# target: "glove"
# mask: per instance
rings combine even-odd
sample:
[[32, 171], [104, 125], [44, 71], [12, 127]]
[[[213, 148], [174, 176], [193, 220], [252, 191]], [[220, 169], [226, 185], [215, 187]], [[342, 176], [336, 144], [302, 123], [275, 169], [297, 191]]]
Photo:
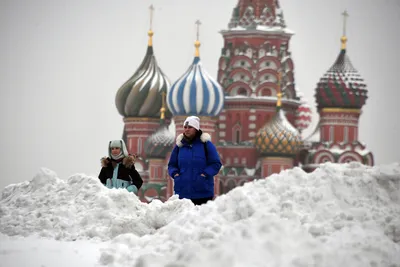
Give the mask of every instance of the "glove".
[[136, 186], [135, 185], [131, 185], [126, 188], [128, 191], [128, 192], [132, 192], [136, 194], [138, 190]]

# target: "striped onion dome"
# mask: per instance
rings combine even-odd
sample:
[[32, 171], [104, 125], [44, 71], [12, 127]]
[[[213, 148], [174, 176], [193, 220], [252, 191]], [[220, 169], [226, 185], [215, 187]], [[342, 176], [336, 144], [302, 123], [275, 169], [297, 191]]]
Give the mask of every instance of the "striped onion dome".
[[[167, 92], [168, 88], [170, 87], [170, 83], [168, 79], [164, 74], [158, 65], [153, 51], [152, 40], [153, 33], [150, 29], [149, 34], [149, 43], [146, 54], [141, 64], [134, 74], [121, 86], [117, 93], [115, 101], [119, 113], [125, 117], [150, 117], [160, 118], [160, 110], [162, 103], [162, 94]], [[167, 117], [171, 117], [169, 113], [167, 113]]]
[[351, 63], [349, 58], [346, 53], [346, 44], [347, 39], [344, 35], [341, 40], [342, 42], [342, 48], [335, 62], [330, 69], [326, 72], [317, 85], [315, 97], [318, 105], [318, 109], [325, 108], [354, 108], [361, 109], [365, 103], [367, 98], [367, 86], [363, 79]]
[[170, 131], [167, 126], [168, 125], [161, 125], [161, 126], [156, 132], [149, 136], [145, 142], [144, 147], [145, 152], [147, 157], [150, 158], [160, 158], [165, 159], [167, 153], [171, 151], [175, 143], [175, 134]]
[[304, 98], [302, 93], [299, 94], [300, 100], [301, 105], [297, 108], [295, 116], [295, 127], [301, 132], [306, 129], [308, 128], [311, 123], [312, 119], [312, 114], [310, 106], [307, 103]]
[[290, 123], [286, 118], [283, 110], [279, 109], [278, 110], [274, 117], [263, 127], [259, 130], [255, 138], [255, 146], [259, 153], [263, 156], [293, 157], [296, 155], [299, 150], [302, 143], [301, 138], [299, 133]]
[[199, 55], [198, 50], [200, 43], [196, 40], [196, 55], [192, 64], [189, 68], [172, 86], [167, 95], [167, 103], [169, 108], [173, 115], [217, 116], [221, 111], [224, 105], [224, 95], [222, 87], [209, 75], [202, 65]]

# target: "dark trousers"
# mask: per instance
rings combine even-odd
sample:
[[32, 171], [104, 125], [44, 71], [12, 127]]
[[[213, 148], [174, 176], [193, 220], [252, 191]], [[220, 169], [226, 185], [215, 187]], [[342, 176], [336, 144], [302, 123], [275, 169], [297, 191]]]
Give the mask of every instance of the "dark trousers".
[[192, 202], [196, 205], [201, 205], [207, 203], [209, 200], [213, 200], [213, 197], [209, 197], [207, 198], [191, 199]]

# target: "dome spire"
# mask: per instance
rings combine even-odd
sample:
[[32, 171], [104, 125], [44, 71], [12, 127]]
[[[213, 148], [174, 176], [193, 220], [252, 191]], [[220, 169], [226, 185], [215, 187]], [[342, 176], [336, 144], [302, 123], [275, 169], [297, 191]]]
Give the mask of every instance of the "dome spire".
[[[148, 33], [149, 39], [145, 56], [141, 64], [135, 72], [119, 89], [116, 96], [116, 105], [119, 113], [125, 117], [139, 117], [160, 119], [160, 111], [162, 103], [162, 92], [166, 92], [170, 86], [170, 83], [167, 77], [158, 65], [153, 49], [152, 37], [153, 35], [153, 14], [154, 8], [152, 4], [149, 8], [150, 14], [150, 27]], [[165, 116], [169, 119], [170, 115], [167, 109], [165, 112]]]
[[195, 22], [196, 26], [196, 33], [195, 50], [195, 57], [199, 57], [200, 55], [199, 48], [201, 44], [199, 40], [199, 32], [201, 23], [200, 20], [198, 20]]
[[197, 27], [195, 46], [195, 54], [193, 62], [187, 70], [171, 87], [167, 94], [167, 106], [169, 111], [175, 116], [185, 116], [189, 115], [214, 117], [219, 115], [224, 105], [224, 92], [221, 85], [210, 76], [201, 63], [199, 49], [200, 45], [199, 36], [199, 28], [202, 23], [198, 20], [194, 23]]
[[277, 85], [278, 89], [277, 96], [277, 103], [276, 108], [278, 113], [279, 112], [281, 108], [282, 102], [281, 104], [282, 100], [281, 83], [281, 79], [282, 75], [281, 71], [279, 71], [278, 76], [278, 81]]
[[341, 38], [341, 44], [342, 42], [341, 49], [344, 50], [346, 49], [347, 36], [346, 35], [346, 24], [347, 18], [349, 15], [346, 10], [342, 13], [343, 19], [343, 34]]
[[319, 81], [317, 85], [316, 92], [317, 107], [319, 111], [326, 108], [330, 108], [361, 109], [365, 103], [367, 98], [367, 86], [364, 80], [358, 72], [353, 66], [347, 54], [346, 47], [347, 38], [346, 35], [346, 22], [349, 15], [346, 10], [342, 13], [343, 19], [343, 34], [341, 38], [342, 46], [339, 55], [334, 63]]
[[154, 33], [153, 34], [152, 28], [153, 20], [153, 16], [154, 8], [152, 4], [149, 8], [150, 12], [150, 27], [148, 33], [149, 38], [148, 42], [148, 46], [152, 46], [152, 37]]
[[163, 90], [162, 95], [162, 105], [160, 111], [160, 124], [163, 125], [165, 121], [165, 111], [166, 113], [165, 102], [166, 94]]

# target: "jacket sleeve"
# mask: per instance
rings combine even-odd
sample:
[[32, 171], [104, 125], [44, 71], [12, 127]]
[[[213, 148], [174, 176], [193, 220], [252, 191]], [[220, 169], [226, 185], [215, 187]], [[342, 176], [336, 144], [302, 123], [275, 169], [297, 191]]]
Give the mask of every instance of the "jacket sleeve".
[[137, 187], [138, 191], [140, 189], [143, 183], [143, 181], [140, 175], [135, 168], [135, 167], [133, 164], [129, 172], [130, 179], [131, 179], [133, 184]]
[[208, 176], [214, 176], [218, 174], [222, 165], [219, 155], [214, 144], [209, 141], [207, 141], [205, 145], [207, 146], [207, 154], [208, 152], [207, 159], [207, 166], [204, 170], [203, 172]]
[[100, 179], [101, 183], [105, 185], [106, 183], [107, 178], [106, 175], [106, 168], [104, 167], [103, 166], [98, 177]]
[[178, 165], [178, 154], [179, 148], [176, 144], [171, 154], [168, 164], [168, 172], [171, 177], [174, 178], [175, 174], [179, 174], [180, 172]]

